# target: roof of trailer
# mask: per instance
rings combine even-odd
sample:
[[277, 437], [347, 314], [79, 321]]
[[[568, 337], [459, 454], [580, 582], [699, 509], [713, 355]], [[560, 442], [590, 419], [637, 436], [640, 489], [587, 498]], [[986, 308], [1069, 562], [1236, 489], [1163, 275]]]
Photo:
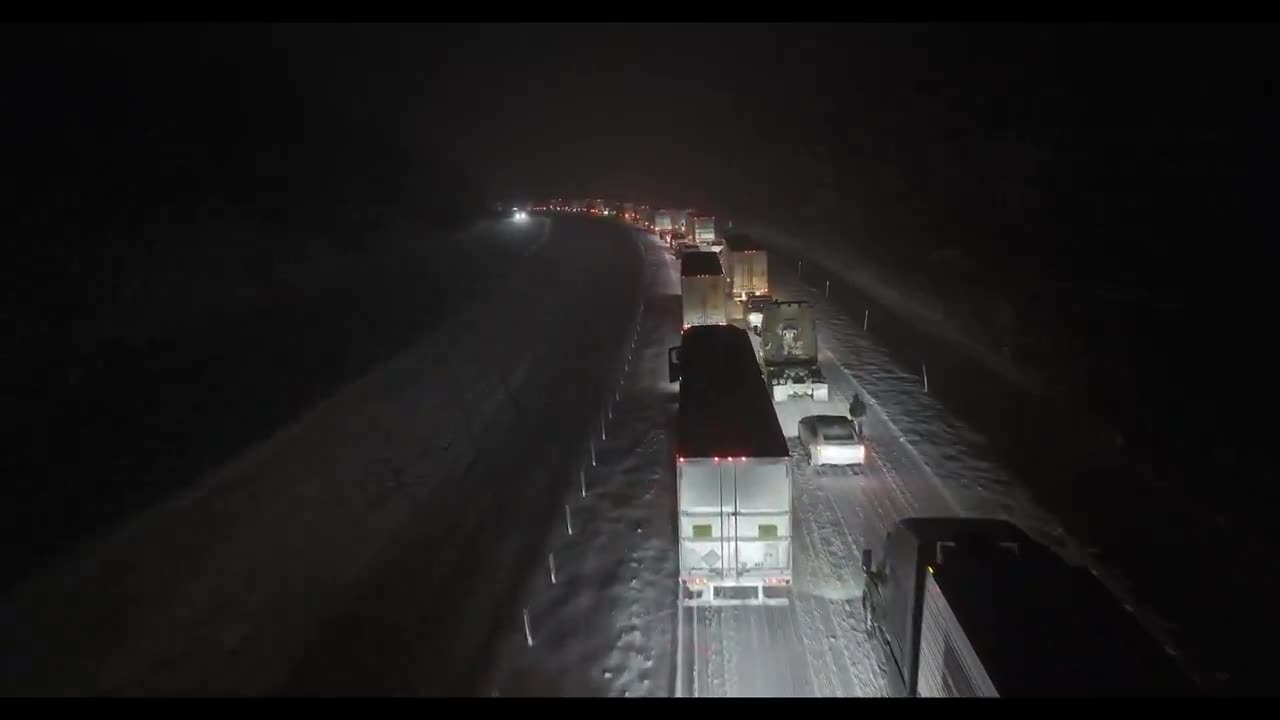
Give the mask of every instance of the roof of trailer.
[[955, 551], [934, 569], [934, 579], [1000, 696], [1137, 696], [1190, 694], [1195, 690], [1191, 680], [1124, 606], [1087, 568], [1069, 565], [1054, 552], [1036, 543], [1020, 543], [1017, 552], [993, 546]]
[[681, 375], [677, 424], [677, 455], [682, 458], [737, 457], [786, 458], [790, 452], [775, 411], [772, 400], [746, 330], [730, 325], [691, 326], [683, 333], [680, 359]]
[[723, 268], [718, 254], [714, 252], [704, 251], [700, 252], [686, 252], [681, 257], [681, 277], [705, 276], [723, 275]]
[[731, 251], [755, 251], [764, 250], [763, 246], [750, 235], [743, 233], [730, 233], [725, 235], [724, 241], [727, 249]]

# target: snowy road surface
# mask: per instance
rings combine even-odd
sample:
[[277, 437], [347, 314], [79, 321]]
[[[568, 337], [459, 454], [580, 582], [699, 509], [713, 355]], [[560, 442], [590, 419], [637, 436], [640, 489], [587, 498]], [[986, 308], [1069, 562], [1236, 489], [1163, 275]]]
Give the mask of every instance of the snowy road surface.
[[[489, 692], [500, 695], [727, 696], [876, 696], [885, 694], [885, 671], [867, 637], [861, 607], [860, 548], [876, 544], [892, 521], [907, 515], [981, 512], [1017, 496], [1011, 489], [995, 501], [965, 478], [933, 473], [870, 393], [871, 409], [866, 425], [871, 449], [869, 464], [859, 472], [840, 468], [809, 469], [795, 459], [795, 585], [792, 605], [784, 607], [677, 608], [672, 435], [677, 387], [666, 381], [666, 350], [678, 343], [679, 309], [678, 263], [650, 236], [638, 233], [646, 252], [648, 289], [631, 368], [624, 374], [614, 406], [604, 409], [606, 438], [594, 431], [595, 465], [587, 453], [580, 458], [585, 489], [572, 486], [563, 498], [571, 523], [552, 528], [542, 546], [548, 562], [529, 575], [523, 600], [530, 619], [527, 636], [522, 614], [513, 611]], [[843, 414], [854, 391], [869, 395], [844, 368], [854, 368], [870, 381], [907, 375], [887, 362], [887, 355], [856, 354], [849, 338], [831, 334], [829, 317], [821, 333], [825, 348], [821, 362], [831, 384], [831, 403], [794, 400], [777, 405], [780, 422], [793, 443], [799, 417], [818, 412]], [[952, 422], [933, 407], [933, 422]], [[802, 291], [782, 284], [780, 297]], [[959, 459], [983, 467], [957, 450]], [[985, 469], [989, 476], [1003, 480], [996, 470]]]
[[198, 482], [186, 495], [151, 510], [0, 600], [0, 694], [479, 694], [530, 569], [543, 561], [536, 541], [562, 520], [560, 499], [573, 483], [570, 465], [610, 383], [611, 361], [626, 342], [641, 278], [640, 256], [626, 230], [597, 221], [537, 218], [497, 239], [516, 257], [505, 280], [474, 306], [439, 308], [452, 317], [437, 331], [368, 376], [342, 389], [277, 434]]

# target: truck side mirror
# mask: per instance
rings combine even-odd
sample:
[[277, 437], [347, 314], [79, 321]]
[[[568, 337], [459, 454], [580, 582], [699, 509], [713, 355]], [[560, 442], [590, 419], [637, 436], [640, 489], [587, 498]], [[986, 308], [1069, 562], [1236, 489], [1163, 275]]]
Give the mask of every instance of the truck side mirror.
[[871, 548], [863, 548], [861, 558], [862, 569], [865, 575], [869, 575], [873, 574], [873, 557]]
[[680, 365], [680, 346], [669, 348], [668, 355], [668, 370], [669, 382], [674, 383], [679, 382], [681, 378]]

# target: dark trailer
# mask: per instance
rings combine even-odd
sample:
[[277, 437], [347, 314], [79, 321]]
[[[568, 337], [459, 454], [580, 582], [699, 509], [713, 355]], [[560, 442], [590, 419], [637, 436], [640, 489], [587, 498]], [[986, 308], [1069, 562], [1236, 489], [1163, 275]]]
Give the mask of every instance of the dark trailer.
[[1196, 694], [1195, 684], [1173, 658], [1088, 568], [1071, 564], [1013, 524], [1001, 520], [953, 518], [912, 518], [901, 521], [886, 540], [883, 566], [872, 570], [864, 597], [871, 626], [889, 653], [891, 681], [902, 695], [917, 696], [1085, 697], [1188, 696]]

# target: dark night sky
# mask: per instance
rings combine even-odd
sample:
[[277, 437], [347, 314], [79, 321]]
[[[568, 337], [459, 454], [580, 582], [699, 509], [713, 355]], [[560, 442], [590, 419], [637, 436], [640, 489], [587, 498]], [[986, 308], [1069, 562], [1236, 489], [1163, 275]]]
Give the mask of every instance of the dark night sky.
[[[431, 31], [439, 46], [404, 29], [405, 87], [420, 79], [419, 101], [404, 100], [475, 166], [518, 185], [636, 183], [643, 187], [619, 188], [617, 193], [660, 192], [675, 176], [699, 187], [732, 183], [737, 173], [716, 171], [747, 161], [757, 171], [799, 148], [845, 140], [851, 131], [870, 143], [916, 140], [967, 132], [1029, 132], [1056, 125], [1178, 127], [1239, 122], [1232, 109], [1248, 104], [1258, 85], [1265, 47], [1259, 30], [1223, 42], [1223, 30], [1190, 27], [1088, 26], [1037, 27], [892, 26], [648, 25], [603, 27], [581, 24], [496, 26]], [[413, 74], [423, 52], [445, 60], [433, 72]], [[674, 173], [657, 170], [663, 165], [682, 169]]]
[[[1103, 180], [1135, 206], [1188, 207], [1184, 195], [1208, 199], [1239, 188], [1275, 143], [1267, 136], [1275, 79], [1266, 73], [1271, 28], [1216, 25], [710, 24], [334, 24], [299, 25], [9, 27], [5, 121], [18, 124], [6, 136], [28, 152], [27, 133], [45, 137], [51, 152], [75, 155], [115, 132], [142, 155], [165, 133], [215, 149], [238, 138], [284, 148], [309, 135], [313, 144], [298, 152], [322, 169], [327, 151], [386, 164], [362, 143], [387, 145], [408, 159], [441, 155], [496, 200], [557, 194], [623, 197], [724, 210], [812, 211], [859, 225], [859, 236], [894, 237], [894, 245], [967, 244], [996, 255], [1023, 252], [1026, 225], [1047, 243], [1053, 233], [1094, 234], [1074, 226], [1090, 213], [1069, 204]], [[1189, 177], [1218, 187], [1162, 195]], [[1202, 201], [1207, 208], [1241, 204], [1220, 198]], [[335, 122], [344, 124], [347, 134], [324, 139]], [[30, 164], [49, 169], [41, 149]]]
[[142, 89], [142, 96], [175, 92], [252, 107], [256, 96], [272, 97], [276, 105], [323, 105], [408, 143], [435, 146], [502, 192], [578, 192], [666, 196], [727, 187], [726, 196], [788, 166], [797, 157], [838, 145], [925, 145], [968, 133], [1026, 135], [1053, 126], [1115, 124], [1195, 126], [1241, 120], [1230, 111], [1271, 81], [1260, 73], [1267, 31], [1183, 26], [849, 25], [579, 24], [212, 26], [91, 26], [79, 32], [22, 33], [10, 70], [38, 86], [46, 99], [58, 84], [40, 80], [54, 65], [80, 86], [118, 83], [108, 94]]

